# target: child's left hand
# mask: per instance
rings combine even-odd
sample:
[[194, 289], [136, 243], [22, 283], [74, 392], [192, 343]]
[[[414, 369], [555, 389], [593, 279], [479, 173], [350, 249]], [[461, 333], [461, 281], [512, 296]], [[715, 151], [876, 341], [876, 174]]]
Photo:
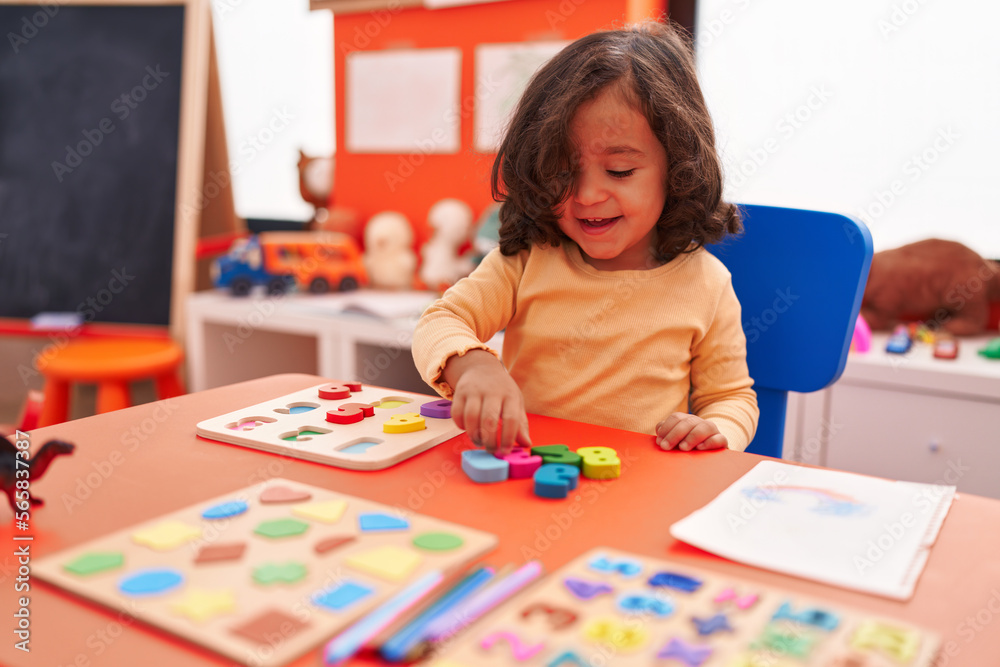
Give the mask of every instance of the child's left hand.
[[675, 412], [656, 425], [656, 443], [665, 450], [677, 449], [683, 451], [689, 451], [693, 449], [704, 450], [723, 448], [728, 447], [728, 441], [715, 424], [692, 414]]

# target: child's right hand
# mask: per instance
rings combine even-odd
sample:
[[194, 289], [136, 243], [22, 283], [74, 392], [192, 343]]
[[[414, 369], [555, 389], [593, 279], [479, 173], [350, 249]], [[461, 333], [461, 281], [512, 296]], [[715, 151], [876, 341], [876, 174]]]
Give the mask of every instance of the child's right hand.
[[531, 448], [527, 418], [522, 395], [519, 388], [496, 357], [486, 350], [469, 350], [464, 356], [451, 356], [445, 366], [442, 377], [454, 390], [451, 409], [452, 417], [458, 427], [464, 429], [474, 444], [484, 447], [486, 451], [506, 454], [516, 445]]

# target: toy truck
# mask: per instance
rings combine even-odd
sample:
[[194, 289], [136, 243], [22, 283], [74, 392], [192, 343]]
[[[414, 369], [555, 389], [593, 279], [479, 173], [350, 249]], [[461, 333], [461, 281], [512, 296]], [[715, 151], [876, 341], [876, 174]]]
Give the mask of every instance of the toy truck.
[[343, 291], [351, 290], [368, 283], [361, 252], [356, 242], [349, 235], [332, 232], [291, 232], [266, 232], [235, 242], [226, 256], [219, 258], [213, 267], [213, 280], [216, 287], [229, 288], [234, 295], [246, 295], [255, 285], [263, 285], [269, 293], [280, 294], [292, 286], [315, 293], [324, 293], [332, 289]]

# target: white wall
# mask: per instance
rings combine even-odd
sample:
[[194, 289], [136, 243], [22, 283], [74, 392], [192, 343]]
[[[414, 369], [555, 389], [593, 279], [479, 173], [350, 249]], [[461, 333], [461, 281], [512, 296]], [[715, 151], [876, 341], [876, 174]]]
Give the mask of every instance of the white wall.
[[698, 0], [696, 45], [701, 82], [712, 112], [727, 168], [727, 197], [732, 201], [828, 210], [856, 215], [870, 226], [877, 251], [933, 236], [955, 239], [990, 257], [1000, 257], [1000, 218], [993, 200], [1000, 169], [1000, 45], [995, 33], [1000, 22], [1000, 4], [971, 0], [848, 0], [818, 3], [795, 0]]
[[213, 0], [212, 5], [226, 128], [237, 213], [242, 217], [305, 220], [312, 215], [312, 208], [302, 200], [298, 190], [297, 161], [299, 148], [311, 155], [328, 155], [334, 151], [332, 16], [328, 11], [309, 12], [307, 0]]

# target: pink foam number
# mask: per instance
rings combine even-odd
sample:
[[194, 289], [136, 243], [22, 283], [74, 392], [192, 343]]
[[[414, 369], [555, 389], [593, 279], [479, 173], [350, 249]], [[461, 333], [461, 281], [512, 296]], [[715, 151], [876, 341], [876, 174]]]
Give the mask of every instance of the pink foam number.
[[506, 640], [511, 648], [511, 653], [517, 661], [522, 662], [531, 658], [544, 648], [544, 642], [531, 646], [523, 644], [519, 637], [513, 633], [509, 632], [495, 632], [482, 640], [481, 645], [484, 650], [490, 650], [494, 644], [500, 641]]
[[543, 461], [541, 456], [531, 455], [530, 450], [523, 448], [514, 448], [508, 455], [497, 457], [509, 462], [509, 479], [518, 479], [531, 478], [537, 469], [541, 466]]
[[736, 606], [742, 610], [746, 610], [755, 604], [758, 600], [758, 594], [750, 594], [745, 596], [739, 597], [733, 588], [726, 588], [713, 601], [719, 604], [729, 601], [733, 601]]
[[451, 408], [452, 402], [443, 398], [442, 400], [433, 401], [422, 404], [419, 411], [422, 416], [427, 417], [441, 419], [449, 419], [451, 416]]
[[326, 421], [339, 424], [348, 424], [360, 422], [365, 418], [374, 416], [374, 408], [371, 404], [357, 403], [347, 403], [339, 406], [334, 410], [327, 411], [326, 416]]
[[334, 382], [318, 388], [318, 396], [323, 399], [330, 400], [336, 400], [349, 398], [352, 392], [361, 392], [361, 383], [355, 382]]

